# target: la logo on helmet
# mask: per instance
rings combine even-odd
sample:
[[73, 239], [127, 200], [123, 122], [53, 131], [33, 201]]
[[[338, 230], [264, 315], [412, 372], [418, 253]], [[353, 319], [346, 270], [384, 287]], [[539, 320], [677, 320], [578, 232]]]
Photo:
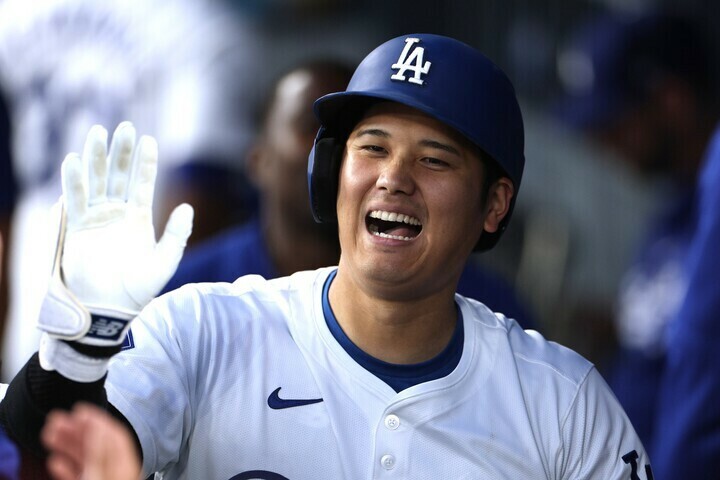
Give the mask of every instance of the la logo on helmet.
[[[417, 38], [406, 38], [404, 47], [396, 63], [391, 66], [391, 69], [398, 70], [391, 78], [393, 80], [407, 81], [421, 86], [425, 82], [421, 77], [422, 74], [427, 74], [431, 65], [430, 61], [424, 62], [424, 48], [416, 44], [421, 40]], [[409, 70], [415, 74], [412, 77], [406, 78], [405, 73]]]

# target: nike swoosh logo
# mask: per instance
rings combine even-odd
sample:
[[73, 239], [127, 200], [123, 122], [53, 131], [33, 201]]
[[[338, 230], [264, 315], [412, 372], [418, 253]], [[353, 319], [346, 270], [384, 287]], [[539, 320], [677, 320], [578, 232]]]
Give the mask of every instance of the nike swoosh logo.
[[283, 399], [279, 397], [279, 392], [282, 387], [279, 387], [270, 394], [267, 401], [268, 405], [271, 409], [284, 409], [289, 408], [309, 405], [322, 402], [323, 398], [309, 399]]

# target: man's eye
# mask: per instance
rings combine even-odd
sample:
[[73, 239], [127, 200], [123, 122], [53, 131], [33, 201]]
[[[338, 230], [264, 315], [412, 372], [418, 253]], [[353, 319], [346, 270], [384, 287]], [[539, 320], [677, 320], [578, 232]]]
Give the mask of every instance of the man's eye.
[[364, 145], [360, 148], [362, 149], [370, 152], [377, 153], [381, 153], [385, 151], [386, 150], [382, 147], [375, 145]]
[[427, 165], [435, 167], [445, 167], [449, 165], [449, 163], [443, 160], [437, 158], [431, 157], [425, 157], [423, 160]]

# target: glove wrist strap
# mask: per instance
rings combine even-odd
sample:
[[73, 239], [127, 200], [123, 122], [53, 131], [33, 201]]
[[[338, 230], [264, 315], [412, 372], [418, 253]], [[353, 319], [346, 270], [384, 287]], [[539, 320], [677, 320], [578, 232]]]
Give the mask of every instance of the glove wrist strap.
[[83, 383], [88, 383], [96, 381], [100, 379], [107, 373], [110, 357], [100, 358], [96, 358], [85, 355], [77, 351], [70, 345], [64, 341], [51, 337], [48, 333], [43, 333], [40, 343], [39, 356], [40, 365], [44, 370], [51, 371], [56, 371], [63, 376], [71, 380]]

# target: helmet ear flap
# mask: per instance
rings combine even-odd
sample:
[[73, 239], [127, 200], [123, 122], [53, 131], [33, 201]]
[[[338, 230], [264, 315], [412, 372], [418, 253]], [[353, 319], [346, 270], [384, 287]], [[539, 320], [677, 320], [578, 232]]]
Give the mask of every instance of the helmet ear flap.
[[333, 223], [337, 222], [336, 204], [338, 189], [339, 173], [345, 142], [333, 137], [324, 137], [318, 139], [309, 155], [308, 176], [311, 207], [314, 219], [319, 223]]

